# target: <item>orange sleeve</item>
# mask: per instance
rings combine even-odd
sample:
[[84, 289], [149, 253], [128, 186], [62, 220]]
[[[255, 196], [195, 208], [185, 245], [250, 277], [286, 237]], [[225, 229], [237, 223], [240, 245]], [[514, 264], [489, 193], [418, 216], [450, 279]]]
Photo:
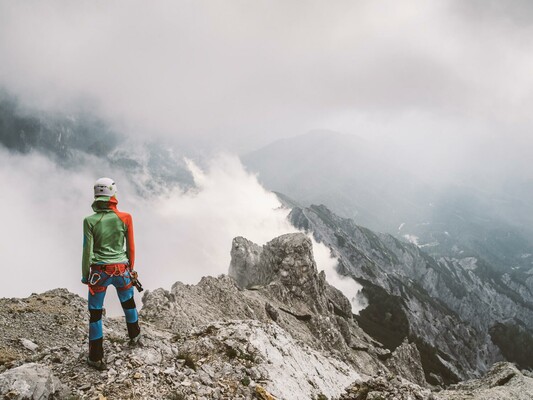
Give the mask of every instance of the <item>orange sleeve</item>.
[[130, 268], [132, 270], [134, 269], [135, 257], [135, 251], [134, 232], [132, 218], [130, 214], [128, 219], [127, 217], [126, 226], [127, 226], [126, 239], [127, 243], [126, 244], [126, 250], [129, 262]]
[[125, 238], [126, 240], [126, 255], [128, 259], [130, 268], [132, 270], [134, 269], [135, 257], [135, 251], [134, 232], [132, 218], [130, 214], [125, 212], [121, 212], [115, 209], [113, 210], [115, 213], [124, 224], [126, 228]]

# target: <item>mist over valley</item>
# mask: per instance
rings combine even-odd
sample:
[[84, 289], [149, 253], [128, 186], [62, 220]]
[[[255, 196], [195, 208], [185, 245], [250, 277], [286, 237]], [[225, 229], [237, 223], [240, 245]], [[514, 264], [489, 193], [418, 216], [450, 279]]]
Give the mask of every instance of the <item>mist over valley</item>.
[[[385, 398], [438, 400], [500, 398], [529, 400], [533, 383], [533, 189], [531, 94], [533, 57], [527, 39], [533, 32], [533, 8], [526, 2], [427, 2], [289, 3], [129, 2], [84, 4], [64, 1], [15, 3], [0, 0], [0, 180], [1, 188], [0, 275], [8, 278], [0, 293], [0, 395], [38, 399], [38, 395], [83, 398], [167, 398], [356, 399]], [[146, 292], [135, 293], [145, 345], [130, 349], [122, 335], [122, 309], [114, 294], [107, 295], [104, 340], [109, 363], [103, 387], [83, 362], [87, 348], [87, 287], [80, 282], [83, 218], [92, 213], [93, 183], [106, 175], [117, 183], [118, 208], [133, 215], [137, 256], [136, 267]]]

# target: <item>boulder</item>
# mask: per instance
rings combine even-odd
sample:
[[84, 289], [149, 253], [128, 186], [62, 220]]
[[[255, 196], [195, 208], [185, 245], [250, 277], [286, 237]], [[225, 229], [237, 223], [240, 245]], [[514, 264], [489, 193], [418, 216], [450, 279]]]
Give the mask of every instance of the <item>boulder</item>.
[[391, 371], [404, 378], [423, 387], [427, 385], [419, 351], [414, 343], [409, 343], [406, 339], [402, 344], [395, 349], [387, 363], [387, 365]]
[[29, 363], [6, 371], [0, 375], [0, 394], [6, 398], [20, 400], [26, 399], [45, 400], [55, 397], [62, 398], [68, 394], [68, 390], [52, 372], [47, 366], [35, 363]]

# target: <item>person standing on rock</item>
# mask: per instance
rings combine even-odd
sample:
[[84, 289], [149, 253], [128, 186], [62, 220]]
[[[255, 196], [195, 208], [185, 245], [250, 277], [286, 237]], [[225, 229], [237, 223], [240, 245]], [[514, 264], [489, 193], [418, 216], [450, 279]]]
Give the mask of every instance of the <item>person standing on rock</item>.
[[95, 213], [85, 218], [83, 224], [82, 283], [87, 284], [89, 289], [88, 300], [88, 306], [90, 314], [89, 339], [89, 354], [87, 361], [90, 366], [99, 369], [105, 369], [103, 349], [102, 311], [106, 290], [109, 285], [115, 286], [120, 301], [125, 314], [130, 344], [134, 345], [138, 343], [140, 336], [140, 329], [138, 321], [138, 314], [134, 300], [133, 284], [132, 280], [137, 275], [134, 271], [135, 253], [134, 235], [131, 215], [117, 210], [116, 186], [114, 181], [109, 178], [99, 178], [94, 185], [94, 200], [92, 207]]

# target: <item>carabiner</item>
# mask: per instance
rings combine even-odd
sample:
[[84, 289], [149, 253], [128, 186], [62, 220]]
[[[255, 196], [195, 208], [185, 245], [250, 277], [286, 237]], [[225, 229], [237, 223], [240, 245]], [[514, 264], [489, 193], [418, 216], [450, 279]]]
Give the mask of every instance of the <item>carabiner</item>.
[[89, 278], [89, 285], [93, 286], [97, 284], [101, 279], [101, 275], [96, 272], [92, 272], [92, 273]]

